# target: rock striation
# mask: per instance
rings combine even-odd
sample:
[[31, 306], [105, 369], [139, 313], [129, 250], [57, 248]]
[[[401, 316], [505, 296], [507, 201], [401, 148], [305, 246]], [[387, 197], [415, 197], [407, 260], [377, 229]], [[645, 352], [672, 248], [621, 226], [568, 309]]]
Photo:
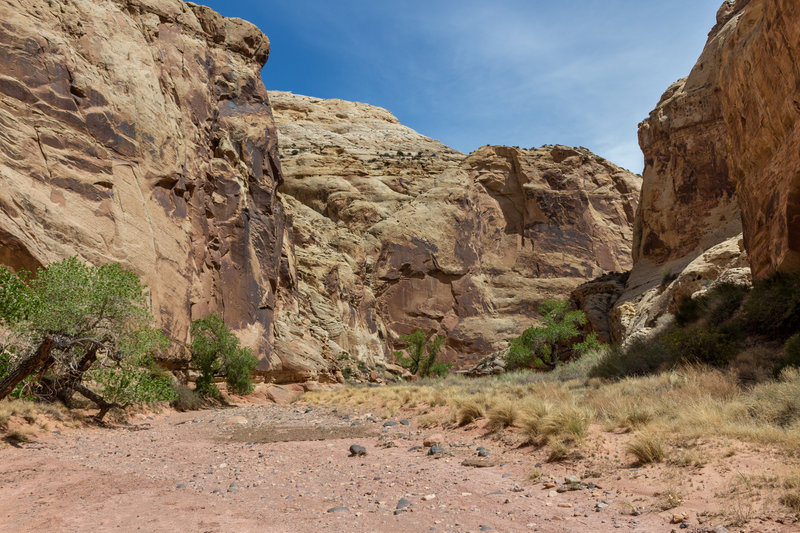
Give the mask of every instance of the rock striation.
[[735, 184], [743, 223], [744, 241], [754, 278], [760, 279], [775, 271], [800, 272], [800, 99], [797, 89], [800, 84], [800, 4], [791, 0], [738, 0], [723, 6], [728, 37], [723, 48], [720, 69], [721, 87], [720, 98], [723, 117], [727, 128], [726, 145], [729, 161], [729, 176]]
[[389, 360], [400, 336], [418, 328], [447, 337], [444, 355], [462, 367], [498, 350], [536, 320], [538, 303], [549, 297], [565, 298], [579, 284], [606, 272], [630, 268], [632, 225], [639, 192], [639, 178], [582, 148], [547, 146], [533, 150], [486, 145], [467, 157], [402, 125], [388, 111], [363, 104], [271, 92], [286, 182], [279, 188], [293, 222], [301, 302], [297, 316], [280, 316], [288, 331], [309, 331], [324, 350], [371, 363]]
[[[729, 264], [715, 274], [745, 282], [751, 274], [742, 270], [748, 262], [754, 279], [760, 279], [776, 271], [800, 271], [800, 173], [800, 106], [796, 91], [800, 76], [796, 59], [800, 53], [800, 5], [789, 0], [727, 0], [721, 7], [703, 52], [688, 77], [673, 84], [640, 127], [638, 136], [645, 158], [641, 200], [635, 223], [633, 271], [612, 315], [613, 335], [618, 340], [656, 326], [677, 296], [692, 292], [681, 288], [681, 280], [696, 275], [697, 261], [708, 264], [710, 253], [716, 266], [701, 276], [707, 284], [714, 282], [711, 273], [723, 263]], [[714, 253], [721, 247], [726, 250], [724, 259]], [[665, 284], [661, 281], [677, 277], [677, 281]]]
[[[259, 368], [269, 379], [294, 379], [302, 367], [305, 376], [330, 375], [329, 364], [318, 355], [278, 353], [273, 346], [274, 314], [294, 301], [295, 284], [290, 231], [275, 190], [282, 180], [275, 129], [267, 93], [259, 74], [269, 54], [269, 41], [254, 25], [238, 19], [227, 19], [208, 8], [175, 0], [6, 0], [0, 7], [0, 246], [0, 263], [29, 270], [73, 254], [93, 263], [118, 261], [138, 272], [151, 288], [152, 311], [171, 337], [186, 346], [191, 320], [216, 311], [262, 358]], [[170, 362], [173, 367], [186, 366], [186, 350], [177, 350]]]

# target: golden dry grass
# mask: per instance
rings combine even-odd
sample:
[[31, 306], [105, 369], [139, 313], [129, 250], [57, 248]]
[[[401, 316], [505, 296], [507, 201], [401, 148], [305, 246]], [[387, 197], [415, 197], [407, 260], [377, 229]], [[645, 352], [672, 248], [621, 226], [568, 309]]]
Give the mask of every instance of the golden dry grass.
[[633, 455], [636, 459], [637, 463], [642, 464], [646, 464], [656, 462], [660, 462], [664, 459], [665, 453], [664, 445], [661, 439], [652, 434], [643, 432], [637, 434], [626, 446], [627, 451]]
[[59, 404], [42, 403], [20, 400], [5, 400], [0, 402], [0, 429], [7, 427], [9, 420], [13, 417], [17, 417], [23, 419], [30, 424], [39, 424], [42, 428], [46, 425], [48, 420], [54, 420], [62, 422], [69, 422], [75, 420], [77, 415], [71, 412]]
[[[575, 377], [576, 371], [565, 364], [564, 370], [549, 374], [524, 372], [474, 379], [453, 375], [441, 380], [424, 380], [411, 384], [399, 384], [376, 388], [352, 387], [306, 393], [304, 400], [321, 404], [358, 406], [390, 415], [415, 403], [417, 412], [444, 406], [450, 410], [450, 415], [441, 418], [443, 424], [468, 424], [487, 418], [486, 428], [490, 431], [515, 426], [523, 438], [538, 445], [556, 442], [566, 445], [574, 445], [582, 440], [592, 424], [610, 430], [619, 428], [645, 433], [669, 443], [712, 436], [748, 442], [769, 444], [793, 451], [800, 451], [800, 370], [786, 369], [779, 379], [768, 381], [755, 386], [743, 386], [735, 373], [699, 367], [684, 367], [652, 376], [628, 378], [613, 382]], [[689, 455], [675, 459], [676, 463], [700, 465], [704, 461]]]

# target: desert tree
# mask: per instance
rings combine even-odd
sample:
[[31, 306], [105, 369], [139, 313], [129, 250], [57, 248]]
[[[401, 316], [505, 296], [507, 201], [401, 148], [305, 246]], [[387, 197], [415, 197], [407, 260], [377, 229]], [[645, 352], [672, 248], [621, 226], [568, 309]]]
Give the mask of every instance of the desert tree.
[[47, 400], [59, 400], [70, 407], [75, 392], [92, 401], [99, 409], [98, 418], [102, 419], [110, 408], [145, 402], [171, 399], [174, 395], [170, 377], [155, 364], [155, 357], [167, 348], [168, 342], [163, 333], [155, 327], [147, 303], [147, 291], [135, 273], [116, 263], [94, 266], [83, 263], [76, 257], [71, 257], [37, 270], [35, 276], [23, 272], [16, 274], [0, 267], [0, 319], [7, 334], [4, 351], [10, 359], [5, 376], [0, 379], [0, 399], [14, 392], [23, 382], [28, 394]]

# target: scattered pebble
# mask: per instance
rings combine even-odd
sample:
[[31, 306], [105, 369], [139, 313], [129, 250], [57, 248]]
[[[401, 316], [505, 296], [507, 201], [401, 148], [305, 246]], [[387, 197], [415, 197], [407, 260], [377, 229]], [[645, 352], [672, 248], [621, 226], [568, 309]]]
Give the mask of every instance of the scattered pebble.
[[350, 457], [359, 456], [363, 456], [367, 455], [366, 449], [363, 446], [354, 444], [349, 447]]

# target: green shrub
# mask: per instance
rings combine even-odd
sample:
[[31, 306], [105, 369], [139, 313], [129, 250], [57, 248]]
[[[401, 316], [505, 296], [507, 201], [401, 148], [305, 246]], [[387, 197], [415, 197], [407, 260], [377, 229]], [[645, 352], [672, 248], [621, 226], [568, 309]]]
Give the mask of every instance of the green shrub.
[[203, 397], [193, 389], [182, 383], [177, 383], [173, 385], [175, 391], [176, 397], [170, 404], [173, 408], [179, 411], [191, 411], [201, 409], [205, 403]]
[[422, 377], [442, 377], [447, 375], [452, 364], [437, 361], [439, 352], [446, 339], [440, 335], [429, 341], [425, 332], [419, 328], [410, 334], [400, 337], [400, 342], [404, 345], [407, 355], [403, 355], [402, 351], [396, 351], [395, 356], [399, 364], [410, 371], [414, 375]]
[[581, 337], [580, 327], [586, 324], [586, 316], [582, 311], [572, 309], [569, 301], [547, 300], [541, 304], [538, 311], [542, 318], [542, 325], [533, 325], [510, 342], [509, 349], [505, 357], [506, 369], [511, 370], [522, 368], [552, 369], [556, 367], [562, 355], [572, 353], [581, 355], [601, 347], [595, 334], [591, 333], [580, 343], [571, 343]]
[[795, 334], [786, 341], [783, 348], [783, 357], [779, 360], [778, 364], [774, 370], [777, 375], [781, 370], [789, 366], [800, 368], [800, 334]]
[[756, 282], [744, 302], [743, 307], [747, 330], [752, 334], [784, 339], [800, 331], [800, 275], [777, 273], [766, 279]]
[[258, 365], [258, 360], [253, 354], [251, 348], [242, 347], [238, 347], [224, 359], [223, 367], [223, 371], [229, 391], [238, 394], [242, 395], [251, 393], [254, 388], [250, 374]]
[[14, 366], [15, 378], [7, 382], [0, 394], [4, 393], [24, 375], [17, 369], [25, 369], [27, 376], [26, 394], [36, 393], [42, 399], [59, 399], [68, 406], [75, 391], [91, 400], [101, 409], [97, 417], [102, 418], [111, 407], [173, 398], [167, 377], [154, 365], [155, 356], [164, 351], [168, 343], [162, 332], [152, 327], [146, 290], [135, 273], [115, 263], [98, 266], [84, 264], [75, 256], [37, 270], [35, 278], [23, 274], [17, 276], [0, 267], [0, 312], [2, 320], [14, 333], [10, 348], [5, 350]]
[[164, 371], [154, 365], [149, 368], [143, 368], [138, 365], [126, 364], [120, 367], [110, 368], [99, 368], [88, 374], [89, 379], [97, 385], [106, 401], [122, 405], [174, 400], [178, 395], [172, 386], [172, 378]]
[[239, 394], [246, 394], [252, 391], [251, 371], [257, 367], [258, 361], [252, 353], [250, 349], [241, 347], [238, 339], [224, 323], [219, 315], [211, 315], [202, 319], [196, 320], [191, 324], [192, 344], [191, 349], [193, 362], [201, 374], [196, 381], [196, 389], [200, 394], [216, 397], [220, 396], [214, 380], [215, 375], [222, 373], [225, 377], [230, 391]]
[[18, 323], [26, 318], [31, 308], [34, 298], [31, 290], [28, 284], [29, 276], [27, 272], [21, 271], [16, 274], [6, 267], [0, 266], [0, 325], [5, 324], [10, 325]]
[[696, 298], [686, 297], [681, 301], [675, 314], [676, 323], [681, 327], [701, 321], [705, 324], [712, 326], [719, 326], [730, 320], [739, 309], [750, 289], [746, 286], [733, 283], [721, 283], [703, 295]]
[[684, 362], [708, 364], [714, 366], [724, 366], [737, 354], [737, 343], [731, 336], [713, 327], [690, 326], [685, 328], [677, 328], [666, 335], [663, 340], [663, 345], [668, 355], [667, 360], [673, 363]]
[[663, 345], [663, 334], [650, 338], [636, 338], [625, 349], [619, 345], [612, 345], [607, 351], [605, 355], [595, 367], [589, 371], [589, 376], [610, 379], [632, 376], [640, 376], [654, 373], [665, 365], [667, 358], [667, 353]]

